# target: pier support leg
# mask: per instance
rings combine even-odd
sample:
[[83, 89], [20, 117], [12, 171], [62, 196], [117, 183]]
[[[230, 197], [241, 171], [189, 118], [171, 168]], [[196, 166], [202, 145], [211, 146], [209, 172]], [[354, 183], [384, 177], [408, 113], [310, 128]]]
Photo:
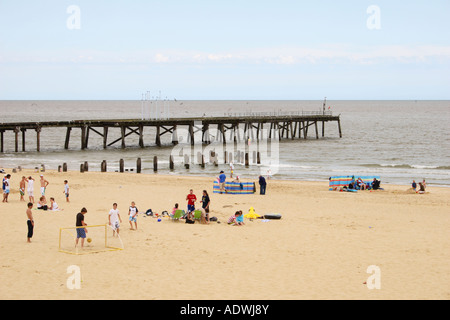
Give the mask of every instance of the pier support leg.
[[17, 128], [14, 129], [15, 137], [15, 152], [18, 152], [18, 135], [20, 130], [21, 129], [17, 127]]
[[34, 130], [36, 130], [36, 151], [39, 152], [40, 152], [40, 135], [41, 129], [42, 128], [38, 127]]
[[174, 125], [172, 135], [172, 143], [173, 145], [177, 145], [178, 143], [178, 138], [177, 125]]
[[317, 120], [314, 122], [315, 126], [316, 139], [319, 139], [318, 126]]
[[210, 143], [209, 132], [209, 124], [203, 124], [202, 131], [202, 143], [208, 144]]
[[309, 121], [306, 121], [306, 127], [304, 124], [304, 138], [306, 141], [308, 132], [309, 125]]
[[160, 126], [157, 126], [156, 129], [156, 138], [155, 142], [158, 147], [162, 146], [161, 145], [160, 132]]
[[340, 119], [338, 120], [338, 124], [339, 134], [340, 138], [342, 138], [342, 134], [341, 127]]
[[21, 129], [22, 133], [22, 151], [25, 152], [26, 150], [26, 129], [21, 128], [23, 129]]
[[[88, 148], [89, 135], [90, 131], [90, 127], [88, 126], [86, 126], [86, 131], [85, 144], [85, 148]], [[87, 171], [86, 169], [85, 171]]]
[[84, 150], [86, 146], [85, 147], [86, 137], [86, 126], [82, 126], [81, 129], [81, 149]]
[[294, 125], [293, 133], [292, 135], [292, 139], [295, 139], [297, 132], [298, 122], [296, 121]]
[[219, 124], [219, 128], [221, 137], [223, 144], [226, 144], [226, 137], [224, 124]]
[[194, 137], [194, 129], [192, 124], [190, 124], [189, 127], [189, 137], [191, 145], [194, 145], [195, 144]]
[[322, 121], [322, 137], [324, 137], [325, 133], [325, 121]]
[[0, 152], [3, 153], [4, 151], [4, 132], [6, 132], [2, 130], [1, 132], [0, 130]]
[[139, 146], [142, 148], [144, 148], [143, 133], [143, 127], [141, 124], [139, 127]]
[[121, 148], [124, 149], [126, 148], [125, 139], [125, 134], [126, 128], [127, 127], [123, 126], [121, 128]]
[[71, 127], [67, 127], [66, 135], [65, 144], [64, 148], [67, 149], [69, 148], [70, 134], [72, 129]]
[[103, 148], [106, 149], [107, 147], [107, 140], [108, 132], [108, 128], [106, 125], [103, 129]]
[[294, 140], [295, 136], [295, 130], [293, 128], [293, 124], [294, 123], [290, 122], [290, 129], [291, 135], [291, 139]]

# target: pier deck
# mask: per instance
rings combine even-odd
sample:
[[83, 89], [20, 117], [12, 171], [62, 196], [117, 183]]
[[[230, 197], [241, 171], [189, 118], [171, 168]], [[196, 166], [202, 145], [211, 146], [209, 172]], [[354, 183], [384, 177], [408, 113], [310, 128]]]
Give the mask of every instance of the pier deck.
[[[164, 119], [151, 119], [145, 120], [135, 119], [85, 120], [32, 122], [20, 122], [0, 123], [0, 152], [4, 152], [4, 133], [11, 130], [14, 134], [15, 152], [19, 152], [19, 134], [21, 133], [21, 151], [26, 151], [26, 130], [32, 130], [36, 132], [36, 151], [40, 152], [40, 137], [44, 128], [66, 128], [64, 148], [68, 149], [72, 129], [81, 129], [81, 149], [88, 148], [89, 135], [91, 131], [103, 137], [103, 147], [106, 148], [120, 142], [122, 148], [126, 148], [125, 139], [130, 135], [135, 134], [139, 135], [139, 146], [144, 148], [144, 127], [152, 127], [156, 129], [154, 140], [156, 146], [161, 146], [161, 137], [166, 134], [172, 134], [172, 144], [178, 144], [177, 128], [185, 127], [187, 132], [187, 139], [191, 144], [195, 144], [195, 134], [201, 130], [201, 137], [202, 143], [210, 143], [216, 141], [228, 142], [226, 134], [230, 130], [229, 140], [239, 141], [245, 139], [259, 140], [266, 138], [292, 139], [299, 138], [307, 139], [309, 127], [313, 126], [315, 130], [315, 138], [319, 140], [319, 124], [321, 124], [321, 136], [325, 137], [325, 122], [337, 122], [340, 137], [342, 137], [340, 115], [335, 116], [330, 112], [303, 112], [299, 113], [283, 114], [259, 113], [242, 115], [232, 114], [215, 117], [174, 118]], [[108, 140], [108, 132], [113, 129], [120, 130], [120, 138], [110, 142]], [[263, 135], [263, 129], [269, 134], [265, 138]], [[215, 134], [211, 134], [216, 127]], [[244, 126], [242, 135], [242, 126]]]

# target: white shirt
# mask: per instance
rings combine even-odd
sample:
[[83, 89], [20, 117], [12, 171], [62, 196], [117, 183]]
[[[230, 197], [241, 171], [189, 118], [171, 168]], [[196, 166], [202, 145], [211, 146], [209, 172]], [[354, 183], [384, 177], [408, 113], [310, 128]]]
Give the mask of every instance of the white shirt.
[[67, 184], [65, 184], [64, 193], [67, 193], [65, 194], [69, 193], [69, 185]]
[[34, 189], [34, 180], [28, 180], [28, 190], [31, 191]]
[[5, 182], [5, 191], [10, 191], [10, 188], [9, 179], [5, 179], [4, 184]]
[[112, 223], [119, 220], [119, 218], [118, 220], [119, 210], [117, 209], [111, 209], [109, 213], [111, 223]]
[[58, 210], [59, 208], [57, 203], [55, 202], [53, 202], [52, 207], [51, 211], [52, 210]]

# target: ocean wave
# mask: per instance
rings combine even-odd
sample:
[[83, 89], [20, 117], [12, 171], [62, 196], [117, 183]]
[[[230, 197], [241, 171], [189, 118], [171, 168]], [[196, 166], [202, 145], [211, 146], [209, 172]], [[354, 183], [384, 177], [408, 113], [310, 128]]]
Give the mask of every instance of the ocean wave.
[[450, 170], [450, 166], [437, 166], [421, 165], [411, 164], [413, 165], [407, 164], [362, 164], [361, 167], [376, 168], [385, 168], [414, 169], [425, 169], [446, 170]]

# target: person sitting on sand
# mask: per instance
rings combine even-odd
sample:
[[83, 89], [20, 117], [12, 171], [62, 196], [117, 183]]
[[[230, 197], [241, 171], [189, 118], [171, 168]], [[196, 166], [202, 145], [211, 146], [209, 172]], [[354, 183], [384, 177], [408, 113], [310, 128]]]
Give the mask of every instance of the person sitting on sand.
[[360, 190], [365, 190], [366, 188], [366, 186], [364, 182], [361, 178], [358, 178], [357, 180], [357, 184]]
[[371, 186], [373, 190], [377, 190], [381, 189], [380, 186], [380, 181], [375, 178], [374, 178], [372, 183]]
[[39, 201], [37, 205], [37, 209], [44, 210], [44, 211], [48, 210], [48, 207], [45, 196], [41, 196]]
[[422, 194], [426, 193], [425, 192], [425, 185], [421, 182], [419, 182], [419, 191], [417, 191], [417, 193]]
[[171, 213], [169, 213], [169, 217], [172, 218], [174, 218], [172, 217], [176, 214], [175, 213], [179, 208], [179, 207], [178, 203], [175, 203], [175, 205]]
[[243, 216], [243, 215], [242, 211], [236, 211], [234, 215], [230, 216], [227, 222], [228, 224], [236, 226], [240, 226], [244, 225]]
[[53, 197], [51, 197], [50, 200], [50, 207], [48, 209], [52, 211], [59, 211], [61, 210]]

